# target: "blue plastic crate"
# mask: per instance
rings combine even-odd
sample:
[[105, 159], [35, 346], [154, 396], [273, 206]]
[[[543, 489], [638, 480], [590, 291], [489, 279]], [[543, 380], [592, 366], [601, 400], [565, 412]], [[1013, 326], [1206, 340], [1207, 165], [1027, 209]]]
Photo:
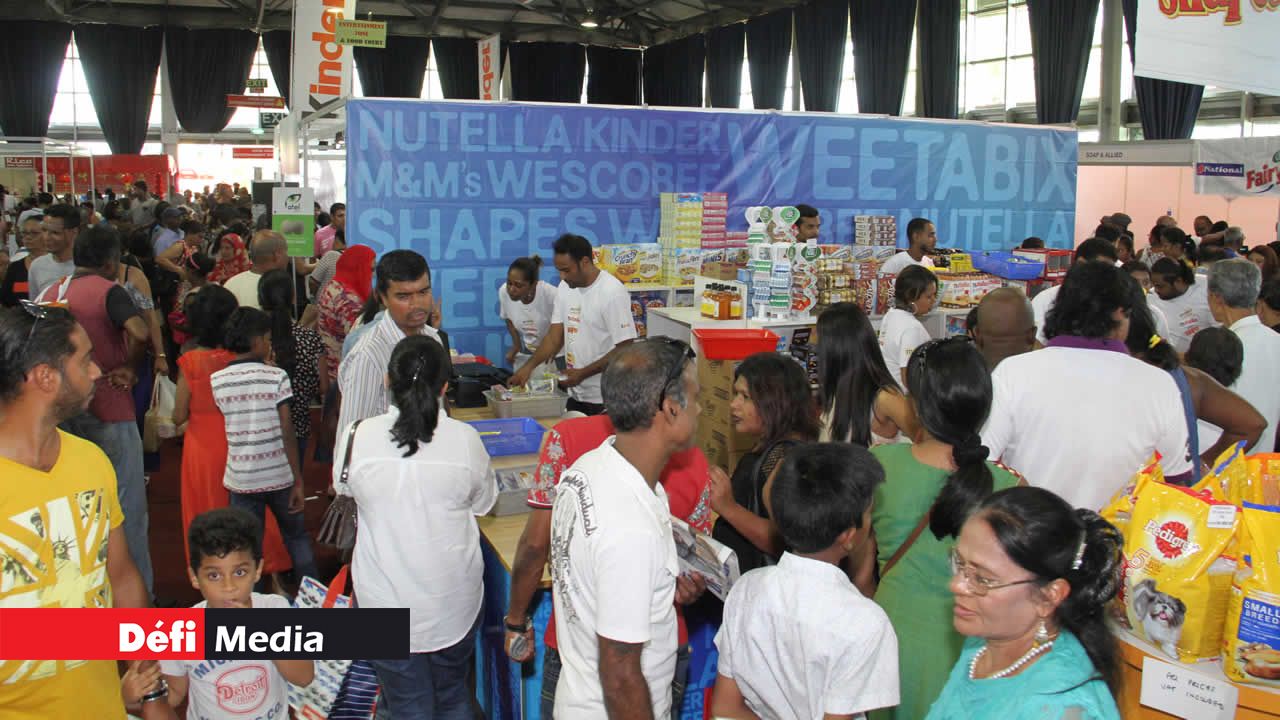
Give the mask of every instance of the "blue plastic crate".
[[471, 421], [467, 423], [478, 431], [488, 454], [492, 457], [538, 453], [545, 430], [534, 418], [524, 417], [513, 418]]
[[1030, 260], [1002, 251], [985, 252], [972, 254], [972, 261], [975, 269], [1002, 278], [1012, 280], [1033, 280], [1039, 278], [1043, 275], [1045, 267], [1044, 263]]

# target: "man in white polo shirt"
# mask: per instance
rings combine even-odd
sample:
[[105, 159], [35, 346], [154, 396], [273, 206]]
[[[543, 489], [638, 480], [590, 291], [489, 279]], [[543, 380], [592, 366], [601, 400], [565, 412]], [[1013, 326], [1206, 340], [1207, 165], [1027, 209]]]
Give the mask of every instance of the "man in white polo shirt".
[[913, 219], [908, 223], [906, 231], [908, 242], [908, 246], [906, 250], [895, 255], [880, 267], [879, 274], [884, 275], [897, 275], [909, 265], [921, 265], [931, 269], [935, 266], [929, 255], [933, 253], [936, 247], [937, 237], [935, 225], [927, 219], [918, 217]]
[[993, 404], [981, 438], [993, 456], [1023, 474], [1031, 485], [1052, 490], [1078, 508], [1099, 510], [1154, 452], [1160, 452], [1165, 476], [1175, 484], [1191, 478], [1187, 429], [1179, 390], [1170, 374], [1130, 356], [1125, 345], [1134, 295], [1130, 278], [1112, 264], [1085, 261], [1071, 267], [1048, 319], [1046, 349], [1004, 359], [993, 371]]
[[603, 395], [617, 434], [578, 459], [561, 477], [552, 511], [550, 558], [556, 609], [556, 631], [562, 667], [553, 711], [558, 720], [628, 717], [654, 720], [671, 716], [671, 683], [676, 669], [677, 625], [674, 605], [679, 567], [666, 494], [658, 479], [672, 454], [690, 447], [695, 439], [699, 389], [688, 345], [666, 338], [654, 338], [619, 349], [603, 376]]
[[1277, 370], [1280, 366], [1280, 334], [1262, 324], [1255, 311], [1262, 282], [1261, 273], [1258, 267], [1246, 259], [1236, 258], [1215, 263], [1210, 270], [1207, 284], [1209, 306], [1215, 320], [1227, 327], [1240, 338], [1244, 350], [1242, 372], [1231, 388], [1256, 408], [1268, 422], [1255, 448], [1255, 452], [1271, 452], [1276, 446], [1277, 425], [1280, 421], [1280, 384], [1277, 380]]
[[604, 412], [606, 405], [602, 398], [600, 374], [604, 372], [616, 347], [628, 343], [637, 336], [628, 292], [619, 280], [595, 266], [590, 242], [583, 237], [566, 233], [553, 244], [555, 266], [561, 277], [550, 327], [546, 337], [532, 357], [509, 379], [512, 386], [525, 385], [534, 369], [551, 360], [563, 349], [567, 367], [560, 385], [569, 391], [570, 398], [567, 409], [594, 416]]

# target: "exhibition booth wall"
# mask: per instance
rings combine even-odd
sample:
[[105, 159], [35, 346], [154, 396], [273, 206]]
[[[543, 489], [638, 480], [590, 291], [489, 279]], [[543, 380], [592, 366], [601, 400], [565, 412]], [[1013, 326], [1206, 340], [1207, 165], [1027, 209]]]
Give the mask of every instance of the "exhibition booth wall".
[[653, 109], [525, 103], [444, 102], [359, 99], [346, 104], [346, 197], [350, 232], [380, 254], [394, 248], [413, 248], [428, 258], [455, 348], [499, 358], [508, 336], [497, 314], [496, 292], [512, 259], [538, 252], [549, 260], [551, 243], [565, 231], [586, 236], [594, 245], [659, 242], [661, 192], [715, 192], [728, 194], [728, 231], [746, 231], [746, 208], [808, 203], [821, 210], [823, 243], [852, 243], [856, 215], [893, 215], [902, 229], [913, 216], [930, 217], [937, 225], [940, 246], [973, 250], [1009, 248], [1010, 240], [1036, 234], [1053, 247], [1072, 247], [1076, 238], [1077, 141], [1075, 131], [976, 123], [797, 113]]

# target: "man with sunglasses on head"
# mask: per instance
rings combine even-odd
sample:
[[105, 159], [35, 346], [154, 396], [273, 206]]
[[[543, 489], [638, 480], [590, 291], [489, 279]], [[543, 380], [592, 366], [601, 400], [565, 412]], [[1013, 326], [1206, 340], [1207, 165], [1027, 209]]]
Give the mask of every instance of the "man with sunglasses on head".
[[[132, 559], [122, 525], [124, 517], [117, 499], [115, 474], [106, 456], [95, 445], [58, 429], [58, 425], [88, 408], [101, 372], [93, 360], [91, 338], [66, 310], [23, 302], [21, 307], [0, 310], [0, 517], [5, 518], [4, 542], [0, 544], [0, 608], [58, 607], [74, 608], [147, 607], [147, 592]], [[125, 718], [115, 661], [62, 661], [34, 662], [0, 659], [0, 706], [6, 719], [23, 720], [72, 717]]]
[[[551, 536], [551, 512], [562, 473], [588, 452], [599, 447], [616, 432], [609, 415], [565, 419], [550, 430], [544, 442], [527, 500], [531, 511], [519, 542], [513, 566], [506, 626], [506, 651], [515, 662], [528, 662], [536, 656], [530, 605], [541, 582], [550, 552]], [[700, 532], [709, 533], [711, 529], [709, 465], [701, 449], [695, 445], [671, 455], [663, 469], [659, 481], [667, 497], [670, 513]], [[558, 649], [554, 606], [543, 637], [545, 648], [542, 670], [542, 714], [544, 718], [553, 718], [557, 683], [562, 665]], [[687, 632], [682, 611], [677, 607], [678, 650], [675, 676], [671, 687], [673, 715], [678, 717], [687, 681], [689, 654]], [[677, 579], [677, 605], [686, 604], [700, 596], [705, 586], [703, 578], [696, 576]], [[668, 343], [681, 352], [682, 361], [671, 364], [669, 376], [676, 378], [693, 351], [685, 344], [667, 337], [654, 337], [638, 343]]]
[[699, 386], [688, 346], [658, 339], [629, 344], [615, 352], [602, 378], [602, 393], [616, 434], [578, 459], [561, 477], [552, 509], [550, 553], [556, 618], [556, 636], [562, 666], [555, 693], [554, 714], [560, 720], [580, 718], [666, 718], [672, 714], [672, 683], [677, 669], [678, 631], [674, 602], [687, 602], [699, 592], [697, 579], [681, 576], [673, 534], [669, 499], [659, 479], [672, 456], [693, 446], [699, 409]]

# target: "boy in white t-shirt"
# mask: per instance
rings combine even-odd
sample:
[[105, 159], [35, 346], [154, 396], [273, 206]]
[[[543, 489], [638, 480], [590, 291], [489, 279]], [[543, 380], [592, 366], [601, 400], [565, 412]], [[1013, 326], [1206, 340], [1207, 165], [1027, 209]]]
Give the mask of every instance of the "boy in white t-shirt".
[[[314, 677], [314, 661], [302, 659], [277, 659], [273, 660], [243, 660], [161, 661], [160, 666], [168, 687], [168, 703], [173, 708], [188, 700], [187, 718], [205, 720], [272, 720], [288, 718], [288, 682], [300, 686], [309, 685]], [[188, 536], [190, 558], [189, 579], [205, 600], [193, 607], [216, 609], [241, 608], [289, 608], [291, 603], [285, 597], [251, 592], [262, 573], [261, 526], [246, 510], [228, 506], [198, 515], [190, 525]]]
[[783, 720], [860, 717], [870, 710], [898, 705], [899, 697], [897, 638], [886, 614], [872, 600], [862, 595], [842, 570], [842, 562], [870, 537], [873, 492], [885, 478], [882, 466], [865, 448], [843, 443], [799, 445], [786, 455], [765, 501], [789, 550], [776, 565], [751, 571], [740, 578], [726, 599], [723, 624], [715, 639], [719, 655], [718, 676], [712, 701], [712, 716], [728, 718], [756, 717]]
[[894, 380], [905, 390], [907, 386], [906, 379], [906, 369], [909, 359], [916, 348], [929, 341], [931, 337], [920, 319], [929, 313], [936, 302], [939, 284], [937, 276], [931, 271], [919, 266], [907, 266], [895, 280], [895, 306], [882, 318], [878, 332], [878, 339], [886, 366]]
[[213, 398], [224, 417], [228, 448], [223, 483], [230, 496], [230, 505], [248, 510], [263, 524], [268, 506], [276, 519], [298, 577], [318, 577], [311, 541], [305, 527], [303, 486], [298, 448], [290, 411], [291, 383], [286, 370], [267, 363], [273, 358], [272, 319], [262, 310], [240, 307], [227, 320], [226, 349], [237, 354], [236, 359], [209, 377]]

